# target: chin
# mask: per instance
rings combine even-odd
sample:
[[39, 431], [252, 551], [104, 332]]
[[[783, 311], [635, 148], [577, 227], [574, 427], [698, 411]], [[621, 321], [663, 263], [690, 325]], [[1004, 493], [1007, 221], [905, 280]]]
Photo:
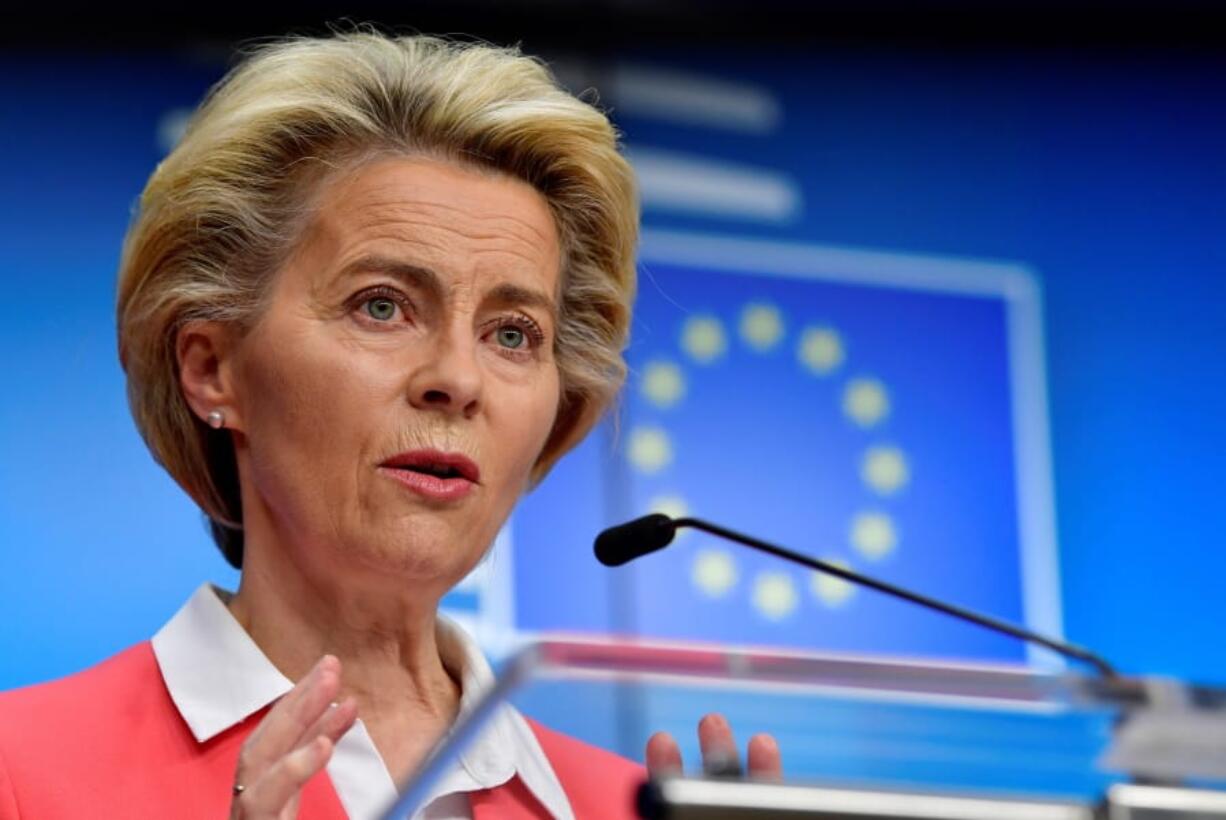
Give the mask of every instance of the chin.
[[440, 533], [423, 532], [421, 527], [414, 527], [412, 531], [395, 536], [386, 531], [377, 539], [364, 539], [344, 550], [341, 559], [348, 567], [356, 563], [367, 570], [394, 582], [434, 589], [449, 589], [465, 577], [484, 555], [485, 549], [458, 549], [460, 539]]

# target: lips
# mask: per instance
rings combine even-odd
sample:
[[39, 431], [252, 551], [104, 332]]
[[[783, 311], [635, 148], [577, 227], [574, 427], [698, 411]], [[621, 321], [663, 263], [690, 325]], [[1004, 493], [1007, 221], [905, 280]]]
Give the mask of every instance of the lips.
[[480, 471], [475, 462], [460, 453], [449, 453], [433, 450], [416, 450], [398, 454], [380, 463], [380, 469], [417, 494], [435, 500], [456, 500], [465, 496], [479, 483]]

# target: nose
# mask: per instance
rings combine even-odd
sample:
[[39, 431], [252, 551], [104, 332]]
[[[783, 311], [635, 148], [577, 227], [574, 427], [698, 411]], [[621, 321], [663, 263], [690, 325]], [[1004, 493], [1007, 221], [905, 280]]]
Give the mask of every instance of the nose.
[[483, 377], [477, 357], [477, 347], [475, 341], [461, 332], [436, 334], [434, 343], [424, 352], [424, 360], [412, 372], [409, 385], [409, 401], [415, 407], [422, 410], [431, 410], [470, 418], [478, 412], [482, 396]]

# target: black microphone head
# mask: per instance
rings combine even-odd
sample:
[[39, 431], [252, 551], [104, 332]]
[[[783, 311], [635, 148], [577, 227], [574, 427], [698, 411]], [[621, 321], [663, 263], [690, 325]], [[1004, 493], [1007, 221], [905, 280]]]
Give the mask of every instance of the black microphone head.
[[662, 549], [673, 540], [676, 529], [673, 519], [663, 513], [654, 513], [604, 530], [595, 538], [594, 551], [597, 559], [606, 566], [619, 566], [644, 555]]

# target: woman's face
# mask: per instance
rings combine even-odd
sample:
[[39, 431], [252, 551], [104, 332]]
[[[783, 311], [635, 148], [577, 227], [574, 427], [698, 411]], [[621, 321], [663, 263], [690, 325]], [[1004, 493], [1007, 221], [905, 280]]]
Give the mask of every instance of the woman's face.
[[238, 342], [232, 370], [237, 451], [248, 538], [265, 526], [276, 542], [296, 551], [293, 560], [327, 574], [363, 572], [395, 582], [410, 578], [441, 595], [478, 562], [517, 500], [553, 425], [559, 401], [559, 374], [553, 354], [561, 253], [554, 221], [543, 197], [524, 182], [430, 159], [393, 158], [371, 162], [321, 190], [317, 214], [297, 250], [272, 281], [269, 304], [254, 328]]

